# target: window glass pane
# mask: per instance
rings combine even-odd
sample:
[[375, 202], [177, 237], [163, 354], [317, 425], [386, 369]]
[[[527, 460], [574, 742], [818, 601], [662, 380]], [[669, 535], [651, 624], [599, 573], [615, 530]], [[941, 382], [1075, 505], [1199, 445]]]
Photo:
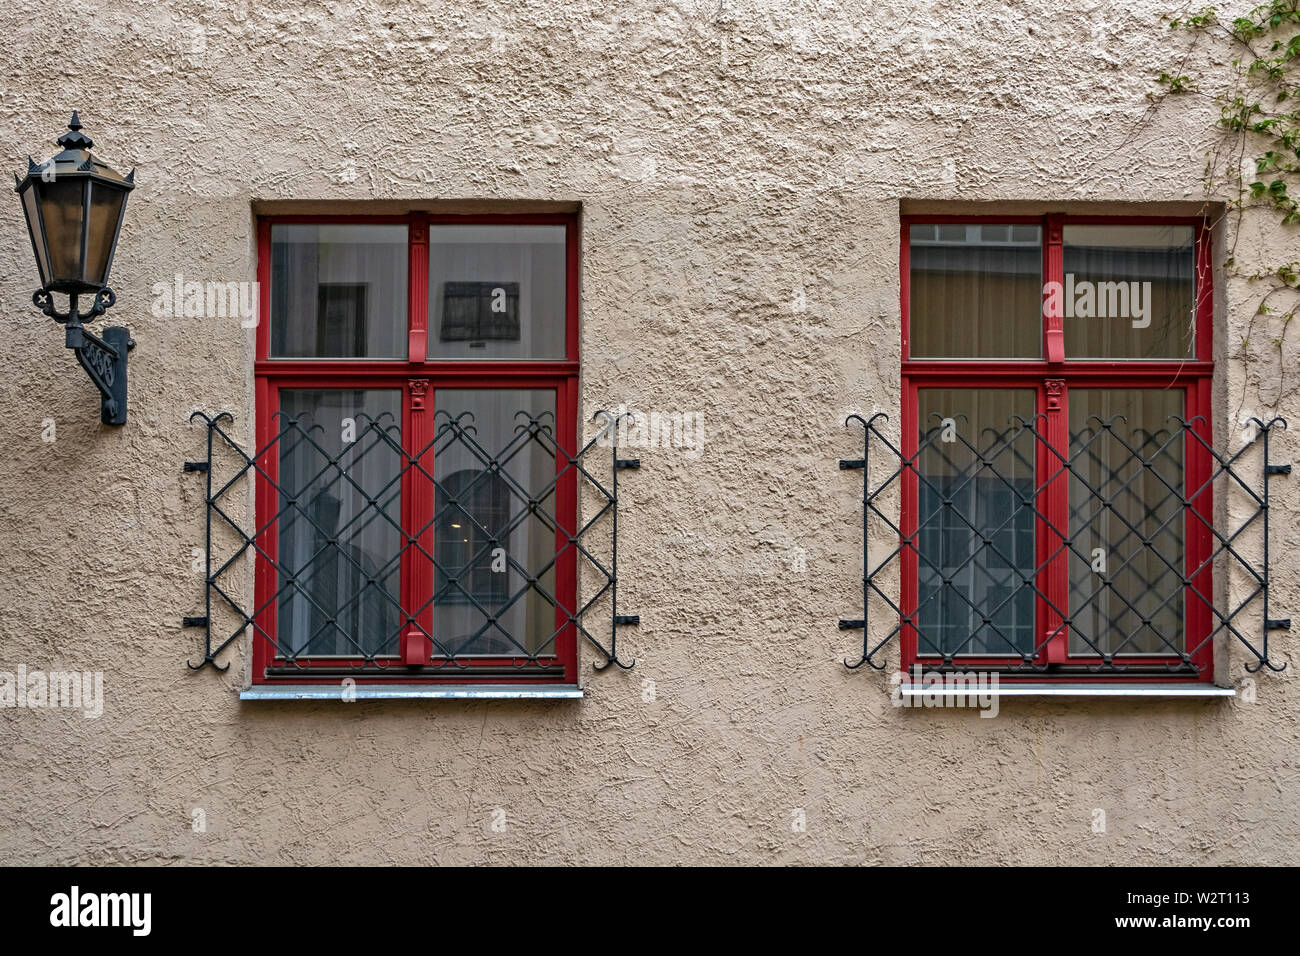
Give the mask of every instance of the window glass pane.
[[1035, 438], [1012, 417], [1030, 422], [1035, 411], [1035, 391], [1028, 389], [920, 389], [918, 405], [918, 598], [917, 621], [919, 654], [981, 654], [1020, 655], [1033, 652], [1034, 596], [1032, 580], [1035, 567], [1034, 524]]
[[406, 225], [299, 225], [277, 224], [272, 226], [271, 355], [277, 357], [355, 358], [405, 358], [408, 353], [407, 337], [408, 253]]
[[914, 358], [1034, 358], [1041, 356], [1042, 322], [1042, 260], [1040, 227], [1033, 225], [942, 225], [936, 231], [924, 226], [910, 226], [910, 355]]
[[281, 495], [278, 528], [279, 587], [277, 655], [337, 655], [355, 657], [397, 654], [402, 621], [400, 606], [401, 503], [400, 498], [401, 392], [397, 390], [280, 390], [281, 415], [297, 422], [291, 429], [282, 417], [279, 457]]
[[565, 357], [566, 282], [566, 229], [559, 225], [433, 225], [429, 231], [429, 324], [428, 353], [431, 358], [560, 359]]
[[1070, 561], [1070, 615], [1080, 633], [1071, 631], [1069, 645], [1071, 654], [1180, 654], [1183, 650], [1184, 519], [1182, 501], [1184, 448], [1180, 428], [1167, 418], [1184, 413], [1184, 393], [1180, 390], [1142, 389], [1071, 389], [1068, 393], [1071, 449], [1070, 530], [1073, 546]]
[[[441, 389], [436, 392], [434, 555], [435, 559], [434, 656], [551, 655], [555, 653], [555, 562], [556, 466], [554, 454], [555, 392], [551, 390], [491, 389]], [[534, 435], [528, 425], [545, 431]]]
[[1071, 358], [1194, 358], [1195, 280], [1195, 236], [1192, 226], [1068, 225], [1064, 226], [1064, 282], [1062, 300], [1066, 355]]

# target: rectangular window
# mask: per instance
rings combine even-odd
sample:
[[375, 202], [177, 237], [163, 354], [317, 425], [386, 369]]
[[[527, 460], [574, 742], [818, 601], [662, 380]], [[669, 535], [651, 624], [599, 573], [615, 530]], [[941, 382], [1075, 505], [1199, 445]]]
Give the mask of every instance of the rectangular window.
[[407, 358], [408, 231], [406, 225], [273, 223], [270, 227], [271, 257], [271, 358]]
[[470, 359], [559, 359], [565, 357], [566, 229], [556, 225], [433, 225], [429, 235], [429, 299], [430, 357]]
[[925, 216], [903, 217], [903, 486], [903, 663], [905, 668], [1001, 670], [1011, 680], [1069, 676], [1143, 680], [1212, 679], [1210, 551], [1210, 410], [1212, 298], [1208, 272], [1210, 232], [1202, 220], [1048, 216], [992, 219]]
[[[1020, 585], [1034, 569], [1033, 528], [1034, 447], [1032, 437], [1012, 425], [1012, 417], [1033, 418], [1035, 395], [1030, 389], [921, 389], [917, 390], [920, 426], [931, 440], [923, 442], [918, 460], [919, 492], [918, 636], [923, 654], [1022, 654], [1033, 648], [1033, 593]], [[950, 420], [961, 425], [951, 430], [952, 441], [944, 441]], [[982, 546], [981, 536], [987, 529], [992, 536], [987, 548]]]
[[259, 222], [262, 315], [256, 361], [259, 450], [254, 682], [336, 682], [345, 675], [364, 682], [574, 683], [576, 679], [576, 564], [567, 534], [577, 515], [577, 483], [568, 462], [577, 439], [576, 222], [570, 215], [449, 217], [412, 214], [393, 217], [270, 217]]
[[293, 654], [306, 657], [349, 656], [353, 653], [397, 657], [401, 633], [399, 559], [402, 549], [401, 530], [400, 457], [379, 432], [365, 432], [355, 441], [340, 423], [370, 418], [389, 429], [400, 448], [401, 391], [397, 389], [283, 389], [279, 393], [281, 415], [302, 424], [278, 444], [279, 494], [277, 607], [279, 641]]
[[1040, 226], [1024, 224], [917, 224], [910, 235], [912, 356], [917, 357], [969, 358], [1037, 358], [1041, 353], [1040, 325], [1036, 318], [1041, 296], [1042, 270]]

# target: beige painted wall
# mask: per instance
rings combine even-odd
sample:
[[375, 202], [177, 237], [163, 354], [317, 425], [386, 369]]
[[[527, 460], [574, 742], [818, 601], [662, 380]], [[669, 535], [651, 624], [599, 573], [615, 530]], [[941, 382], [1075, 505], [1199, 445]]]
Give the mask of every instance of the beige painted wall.
[[[103, 669], [106, 712], [98, 721], [59, 711], [0, 710], [0, 858], [15, 862], [856, 862], [1300, 863], [1300, 742], [1294, 668], [1257, 680], [1257, 702], [1006, 702], [1000, 715], [892, 709], [884, 675], [844, 670], [856, 636], [834, 626], [856, 610], [860, 573], [859, 475], [835, 469], [860, 446], [844, 415], [897, 408], [899, 210], [994, 202], [991, 208], [1197, 210], [1215, 108], [1201, 99], [1169, 106], [1143, 121], [1152, 71], [1170, 44], [1161, 4], [779, 3], [763, 0], [596, 3], [141, 4], [100, 0], [78, 10], [92, 25], [74, 28], [65, 6], [39, 0], [0, 11], [6, 65], [0, 121], [3, 166], [44, 158], [74, 106], [109, 164], [139, 171], [113, 276], [120, 300], [111, 318], [132, 328], [130, 423], [118, 431], [99, 426], [93, 390], [29, 299], [36, 278], [16, 199], [0, 228], [0, 328], [8, 351], [0, 440], [0, 667]], [[154, 319], [148, 307], [154, 282], [254, 279], [253, 211], [383, 200], [395, 208], [469, 202], [581, 204], [583, 404], [704, 413], [704, 455], [649, 448], [624, 484], [623, 595], [644, 624], [623, 634], [635, 670], [586, 675], [582, 702], [239, 703], [242, 659], [226, 675], [187, 672], [198, 636], [178, 623], [201, 605], [190, 549], [202, 544], [201, 484], [180, 463], [201, 454], [203, 431], [186, 423], [192, 408], [232, 410], [244, 436], [251, 426], [251, 334], [234, 320]], [[1259, 296], [1237, 284], [1219, 291], [1217, 431], [1233, 435], [1238, 408], [1299, 418], [1293, 333], [1280, 355], [1256, 329], [1245, 362], [1239, 348]], [[1276, 611], [1300, 616], [1300, 490], [1282, 481], [1275, 505]], [[1236, 239], [1239, 261], [1277, 261], [1296, 243], [1266, 216], [1249, 216]], [[1245, 655], [1232, 651], [1223, 679], [1240, 683]], [[1278, 659], [1295, 662], [1294, 638], [1278, 636]], [[1093, 809], [1107, 811], [1107, 832], [1092, 832]], [[191, 832], [193, 809], [206, 811], [206, 833]], [[506, 810], [506, 832], [490, 829], [494, 808]], [[806, 811], [807, 832], [792, 832], [794, 809]]]

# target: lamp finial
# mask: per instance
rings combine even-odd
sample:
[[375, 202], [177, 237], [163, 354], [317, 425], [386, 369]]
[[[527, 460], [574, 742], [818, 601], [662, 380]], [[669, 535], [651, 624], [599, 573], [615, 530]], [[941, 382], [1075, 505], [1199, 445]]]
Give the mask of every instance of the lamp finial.
[[93, 140], [81, 133], [82, 126], [80, 122], [78, 112], [74, 110], [72, 117], [68, 125], [69, 132], [65, 133], [56, 140], [56, 144], [67, 149], [89, 150], [93, 145]]

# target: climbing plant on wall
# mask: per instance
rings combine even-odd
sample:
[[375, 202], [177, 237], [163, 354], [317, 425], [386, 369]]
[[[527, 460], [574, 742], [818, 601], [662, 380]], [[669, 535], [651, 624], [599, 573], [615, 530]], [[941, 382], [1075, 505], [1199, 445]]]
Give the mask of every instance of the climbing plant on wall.
[[[1235, 220], [1225, 265], [1229, 277], [1253, 283], [1260, 301], [1233, 357], [1248, 363], [1261, 336], [1275, 352], [1279, 366], [1278, 389], [1271, 402], [1261, 381], [1261, 400], [1273, 405], [1285, 389], [1286, 368], [1281, 353], [1288, 329], [1300, 308], [1300, 260], [1288, 259], [1297, 237], [1288, 236], [1277, 244], [1279, 261], [1238, 263], [1235, 249], [1246, 212], [1271, 209], [1283, 227], [1300, 226], [1300, 204], [1294, 196], [1300, 191], [1300, 0], [1275, 0], [1231, 13], [1210, 6], [1192, 12], [1190, 7], [1168, 18], [1171, 29], [1190, 37], [1178, 63], [1158, 73], [1159, 90], [1150, 94], [1154, 109], [1174, 98], [1210, 97], [1218, 108], [1217, 126], [1223, 135], [1206, 157], [1205, 182], [1207, 194], [1229, 192], [1228, 210]], [[1231, 51], [1226, 69], [1218, 64], [1222, 60], [1198, 43], [1201, 38], [1220, 41]]]

